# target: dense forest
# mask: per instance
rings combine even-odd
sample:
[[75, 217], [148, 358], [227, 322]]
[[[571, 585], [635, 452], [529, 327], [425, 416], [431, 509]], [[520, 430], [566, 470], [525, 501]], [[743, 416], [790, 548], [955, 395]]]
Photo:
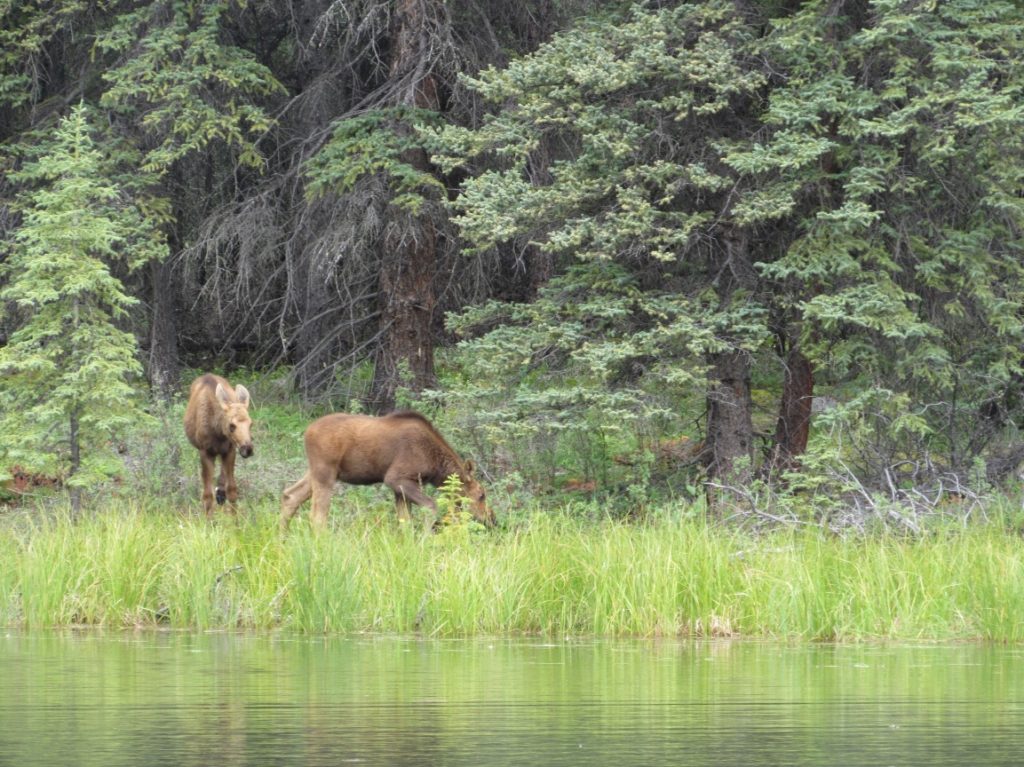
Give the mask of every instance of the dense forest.
[[556, 462], [565, 448], [605, 466], [630, 466], [629, 483], [654, 486], [681, 470], [684, 485], [753, 502], [812, 496], [818, 508], [872, 508], [888, 501], [936, 508], [1015, 481], [1024, 446], [1018, 432], [1024, 404], [1024, 4], [994, 0], [713, 0], [695, 3], [454, 0], [0, 0], [0, 464], [50, 467], [59, 453], [85, 483], [109, 473], [99, 447], [158, 401], [181, 393], [189, 370], [285, 370], [296, 397], [379, 413], [407, 404], [453, 412], [493, 475], [523, 470], [523, 461]]

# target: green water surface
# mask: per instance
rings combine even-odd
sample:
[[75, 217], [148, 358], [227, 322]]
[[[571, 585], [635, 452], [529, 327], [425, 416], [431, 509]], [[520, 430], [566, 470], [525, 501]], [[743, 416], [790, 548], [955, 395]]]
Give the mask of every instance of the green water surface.
[[0, 633], [0, 766], [67, 765], [706, 765], [1024, 765], [1024, 648], [986, 645], [881, 646], [782, 644], [745, 642], [472, 640], [441, 641], [404, 638], [317, 638], [269, 635], [146, 633]]

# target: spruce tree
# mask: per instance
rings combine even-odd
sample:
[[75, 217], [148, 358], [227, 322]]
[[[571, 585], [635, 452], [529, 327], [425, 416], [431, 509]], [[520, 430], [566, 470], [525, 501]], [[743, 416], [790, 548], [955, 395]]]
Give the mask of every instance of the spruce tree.
[[[477, 128], [437, 130], [436, 165], [468, 176], [455, 203], [462, 236], [480, 253], [508, 244], [541, 248], [560, 272], [529, 305], [476, 307], [454, 322], [455, 330], [480, 336], [463, 345], [477, 406], [489, 385], [505, 431], [572, 415], [574, 423], [626, 423], [620, 407], [638, 418], [675, 383], [697, 387], [703, 374], [707, 417], [703, 428], [709, 472], [717, 482], [747, 488], [757, 439], [773, 428], [764, 416], [757, 424], [752, 391], [781, 390], [774, 436], [759, 475], [777, 476], [826, 455], [830, 474], [850, 481], [831, 497], [866, 488], [900, 499], [905, 487], [931, 488], [932, 498], [975, 481], [989, 444], [998, 448], [1004, 426], [1024, 424], [1024, 270], [1022, 264], [1024, 122], [1019, 3], [810, 2], [791, 5], [714, 2], [635, 6], [622, 16], [609, 12], [558, 36], [529, 55], [465, 81], [493, 106]], [[837, 406], [810, 428], [811, 405], [816, 394], [834, 395]]]
[[137, 211], [124, 204], [118, 188], [104, 177], [104, 162], [91, 137], [85, 106], [78, 106], [60, 124], [49, 147], [14, 177], [30, 187], [19, 199], [23, 220], [9, 245], [3, 269], [5, 286], [0, 295], [16, 329], [0, 352], [0, 473], [16, 465], [31, 471], [59, 475], [70, 489], [74, 512], [78, 512], [81, 490], [114, 473], [118, 467], [111, 440], [117, 433], [147, 417], [138, 404], [130, 380], [141, 373], [134, 337], [117, 326], [134, 302], [110, 268], [117, 262], [133, 263], [124, 252], [138, 226]]

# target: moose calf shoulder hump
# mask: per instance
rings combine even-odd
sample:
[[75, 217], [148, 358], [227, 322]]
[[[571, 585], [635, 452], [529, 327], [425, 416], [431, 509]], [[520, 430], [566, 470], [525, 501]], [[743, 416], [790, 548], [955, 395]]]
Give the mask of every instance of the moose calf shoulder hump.
[[[248, 411], [251, 396], [243, 385], [233, 386], [224, 378], [211, 374], [205, 374], [195, 379], [191, 385], [184, 418], [185, 432], [191, 444], [199, 451], [201, 467], [202, 501], [206, 515], [211, 516], [215, 496], [218, 504], [228, 501], [228, 512], [235, 514], [238, 492], [234, 474], [236, 451], [244, 458], [252, 456], [254, 451], [251, 433], [251, 421]], [[221, 473], [214, 493], [213, 478], [217, 458], [221, 459]]]
[[424, 485], [441, 486], [452, 474], [460, 478], [464, 500], [474, 518], [490, 526], [495, 523], [494, 514], [486, 504], [484, 490], [475, 478], [472, 462], [462, 460], [427, 419], [418, 413], [405, 411], [378, 417], [338, 413], [322, 417], [309, 425], [304, 436], [308, 470], [302, 478], [283, 492], [280, 525], [285, 531], [300, 505], [312, 497], [311, 521], [316, 528], [325, 528], [335, 481], [358, 485], [383, 483], [394, 492], [396, 508], [400, 520], [409, 520], [409, 502], [424, 506], [436, 513], [436, 503], [423, 490]]

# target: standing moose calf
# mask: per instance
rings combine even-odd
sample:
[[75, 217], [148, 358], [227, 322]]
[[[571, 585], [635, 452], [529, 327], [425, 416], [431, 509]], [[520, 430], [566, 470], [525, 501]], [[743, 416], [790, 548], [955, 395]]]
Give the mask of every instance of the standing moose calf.
[[317, 528], [325, 528], [335, 481], [358, 485], [383, 483], [394, 492], [397, 513], [401, 521], [410, 520], [408, 502], [427, 507], [437, 514], [436, 502], [421, 489], [424, 484], [440, 486], [452, 475], [458, 476], [471, 512], [476, 519], [490, 526], [495, 523], [494, 513], [486, 506], [484, 490], [474, 477], [472, 461], [463, 462], [428, 420], [417, 412], [403, 411], [380, 417], [337, 413], [325, 416], [311, 423], [303, 436], [309, 469], [303, 478], [285, 490], [282, 498], [281, 529], [285, 531], [300, 505], [312, 497], [311, 523]]
[[252, 456], [251, 420], [248, 413], [250, 395], [242, 384], [233, 388], [225, 378], [206, 373], [194, 380], [190, 388], [190, 395], [184, 418], [185, 432], [191, 444], [199, 450], [201, 463], [202, 497], [205, 514], [210, 517], [214, 499], [213, 478], [217, 456], [221, 458], [221, 473], [216, 490], [216, 502], [222, 505], [227, 498], [230, 513], [235, 514], [238, 493], [234, 475], [236, 451], [244, 458]]

